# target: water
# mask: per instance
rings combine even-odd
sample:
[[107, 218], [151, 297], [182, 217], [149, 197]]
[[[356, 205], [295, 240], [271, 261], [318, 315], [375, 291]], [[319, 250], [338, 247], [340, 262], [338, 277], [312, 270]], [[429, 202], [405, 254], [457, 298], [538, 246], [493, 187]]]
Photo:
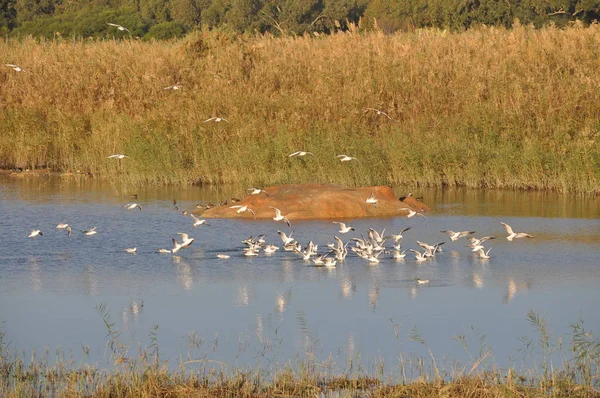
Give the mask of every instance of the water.
[[[309, 357], [334, 364], [334, 369], [346, 369], [350, 360], [358, 360], [367, 368], [383, 363], [392, 371], [406, 355], [428, 356], [428, 348], [440, 362], [467, 361], [488, 345], [493, 351], [493, 363], [507, 367], [525, 358], [523, 336], [536, 339], [539, 335], [526, 317], [530, 310], [547, 320], [554, 338], [568, 338], [569, 325], [583, 318], [586, 328], [597, 332], [600, 326], [597, 310], [600, 300], [600, 207], [597, 199], [538, 193], [467, 191], [419, 191], [434, 210], [426, 217], [345, 220], [357, 230], [342, 236], [331, 221], [293, 222], [294, 237], [305, 245], [311, 238], [321, 249], [337, 235], [346, 240], [366, 234], [369, 227], [395, 234], [409, 225], [412, 229], [404, 234], [403, 248], [417, 248], [416, 240], [432, 243], [447, 241], [437, 259], [418, 265], [411, 254], [399, 262], [386, 255], [377, 266], [351, 255], [335, 269], [315, 268], [294, 253], [282, 252], [250, 259], [241, 255], [242, 239], [264, 233], [268, 242], [282, 246], [276, 230], [289, 230], [284, 224], [271, 221], [210, 220], [211, 227], [192, 228], [192, 220], [180, 213], [198, 203], [243, 195], [244, 187], [219, 189], [169, 188], [134, 190], [99, 181], [74, 178], [18, 177], [0, 175], [0, 330], [12, 349], [39, 353], [48, 350], [53, 357], [57, 349], [77, 361], [109, 366], [107, 329], [97, 307], [104, 305], [130, 356], [151, 345], [155, 326], [161, 358], [176, 364], [183, 359], [205, 359], [232, 366], [284, 364]], [[439, 230], [477, 230], [477, 236], [498, 235], [490, 244], [492, 259], [482, 261], [465, 247], [466, 240], [452, 242]], [[177, 232], [186, 232], [196, 239], [193, 245], [174, 256], [156, 253], [157, 248], [169, 248]], [[508, 242], [500, 221], [510, 224], [517, 231], [529, 232], [536, 237]], [[136, 192], [143, 210], [124, 211], [121, 206], [131, 200], [131, 194]], [[53, 227], [60, 221], [74, 226], [72, 238]], [[96, 226], [99, 234], [87, 237], [79, 231]], [[33, 228], [43, 230], [44, 237], [26, 238]], [[230, 260], [217, 260], [216, 253], [231, 254]], [[137, 255], [124, 253], [126, 247], [138, 247]], [[418, 285], [415, 278], [430, 279], [430, 284]], [[172, 199], [177, 198], [179, 211], [173, 210]], [[458, 337], [465, 335], [467, 351]]]

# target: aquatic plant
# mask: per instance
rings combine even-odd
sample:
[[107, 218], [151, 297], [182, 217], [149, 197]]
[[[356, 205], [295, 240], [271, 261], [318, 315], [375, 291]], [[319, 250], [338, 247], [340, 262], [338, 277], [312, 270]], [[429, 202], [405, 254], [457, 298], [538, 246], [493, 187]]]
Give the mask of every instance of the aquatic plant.
[[[296, 362], [274, 363], [269, 367], [229, 368], [226, 364], [208, 359], [201, 353], [175, 364], [158, 359], [158, 325], [149, 334], [151, 344], [136, 357], [115, 355], [118, 350], [121, 355], [129, 350], [118, 343], [119, 332], [115, 328], [104, 305], [97, 308], [107, 328], [107, 347], [111, 348], [110, 357], [114, 364], [114, 370], [86, 364], [76, 364], [57, 349], [55, 364], [50, 362], [48, 352], [41, 358], [36, 357], [34, 352], [28, 361], [19, 353], [11, 352], [0, 332], [0, 395], [7, 398], [31, 396], [48, 397], [181, 397], [200, 396], [223, 397], [265, 397], [280, 396], [311, 397], [321, 394], [334, 394], [341, 397], [367, 396], [378, 397], [406, 396], [417, 397], [443, 396], [454, 397], [600, 397], [600, 341], [583, 328], [583, 320], [571, 325], [571, 355], [564, 351], [560, 339], [552, 339], [546, 321], [532, 311], [528, 315], [529, 322], [539, 331], [538, 345], [532, 344], [533, 338], [525, 347], [526, 355], [543, 358], [540, 368], [533, 362], [521, 372], [514, 366], [503, 369], [494, 364], [492, 352], [485, 340], [485, 334], [472, 330], [479, 344], [479, 354], [469, 352], [466, 335], [456, 336], [471, 358], [470, 363], [447, 366], [444, 361], [438, 361], [430, 349], [428, 358], [422, 358], [399, 352], [399, 367], [391, 376], [385, 376], [385, 363], [376, 364], [372, 373], [365, 371], [358, 357], [348, 359], [346, 371], [338, 372], [333, 370], [336, 365], [329, 360], [322, 362], [310, 355]], [[410, 330], [409, 338], [426, 347], [428, 346], [416, 326]], [[193, 332], [189, 337], [191, 349], [199, 348], [204, 341]], [[400, 325], [391, 320], [398, 339]], [[551, 358], [558, 354], [562, 361], [554, 365]], [[219, 342], [216, 337], [212, 348]], [[261, 350], [270, 349], [266, 345]]]

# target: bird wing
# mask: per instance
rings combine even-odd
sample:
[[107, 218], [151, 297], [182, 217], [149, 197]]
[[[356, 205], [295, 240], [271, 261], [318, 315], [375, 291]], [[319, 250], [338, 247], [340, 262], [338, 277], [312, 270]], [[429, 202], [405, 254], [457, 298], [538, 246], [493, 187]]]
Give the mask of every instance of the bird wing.
[[289, 155], [287, 156], [290, 157], [296, 156], [301, 153], [301, 151], [297, 151]]
[[517, 233], [516, 238], [533, 238], [533, 236], [527, 233]]
[[186, 242], [189, 238], [188, 234], [186, 233], [176, 233], [182, 237], [182, 241]]
[[216, 119], [216, 117], [212, 117], [210, 118], [205, 120], [204, 123], [211, 121]]
[[500, 223], [504, 226], [504, 227], [506, 231], [509, 235], [514, 233], [512, 227], [507, 224], [503, 222]]

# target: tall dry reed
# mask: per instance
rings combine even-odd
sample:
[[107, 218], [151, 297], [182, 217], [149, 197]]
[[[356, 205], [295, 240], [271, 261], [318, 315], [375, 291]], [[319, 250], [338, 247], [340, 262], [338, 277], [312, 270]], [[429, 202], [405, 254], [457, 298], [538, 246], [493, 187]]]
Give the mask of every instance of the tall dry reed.
[[[349, 185], [392, 184], [542, 189], [588, 193], [600, 192], [600, 148], [598, 142], [600, 123], [600, 25], [575, 26], [565, 29], [516, 26], [512, 29], [484, 27], [458, 33], [424, 30], [390, 36], [352, 31], [328, 36], [287, 38], [231, 36], [216, 32], [198, 33], [174, 42], [59, 40], [53, 41], [11, 40], [0, 43], [3, 62], [21, 65], [26, 72], [17, 73], [8, 67], [0, 70], [0, 167], [47, 168], [60, 171], [78, 171], [143, 183], [242, 183], [262, 185], [309, 182], [336, 182]], [[287, 154], [300, 149], [311, 151], [315, 156], [304, 160], [287, 158]], [[334, 156], [343, 153], [357, 157], [360, 161], [341, 164]], [[387, 112], [393, 119], [363, 111], [368, 106]], [[106, 157], [113, 153], [124, 153], [132, 157], [119, 162]], [[227, 118], [229, 123], [203, 122], [214, 115]], [[182, 90], [162, 89], [179, 82]]]

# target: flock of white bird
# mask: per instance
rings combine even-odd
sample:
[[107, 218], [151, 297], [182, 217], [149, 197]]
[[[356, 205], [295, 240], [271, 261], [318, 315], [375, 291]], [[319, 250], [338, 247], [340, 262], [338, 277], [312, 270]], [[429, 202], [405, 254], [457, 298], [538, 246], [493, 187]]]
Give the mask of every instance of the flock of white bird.
[[[351, 253], [365, 260], [370, 264], [378, 264], [386, 254], [390, 254], [392, 259], [400, 260], [406, 257], [407, 251], [413, 253], [415, 262], [420, 264], [434, 258], [442, 249], [443, 242], [432, 244], [416, 240], [419, 250], [413, 249], [403, 250], [402, 246], [404, 235], [411, 227], [403, 228], [398, 234], [385, 235], [385, 229], [380, 232], [370, 228], [367, 232], [366, 236], [354, 237], [345, 242], [337, 236], [333, 238], [335, 243], [328, 243], [325, 251], [319, 252], [319, 246], [310, 240], [305, 247], [292, 237], [293, 232], [288, 234], [282, 231], [278, 231], [283, 251], [295, 253], [314, 266], [332, 268], [345, 259], [347, 255]], [[470, 251], [479, 254], [480, 258], [486, 260], [490, 258], [490, 248], [486, 249], [483, 244], [497, 237], [493, 236], [474, 237], [475, 231], [463, 231], [441, 230], [454, 242], [466, 237]], [[274, 244], [267, 244], [264, 234], [256, 237], [250, 237], [240, 242], [246, 245], [242, 252], [244, 256], [258, 256], [262, 253], [269, 255], [279, 251], [280, 247]], [[190, 247], [195, 240], [186, 233], [178, 232], [181, 242], [172, 237], [172, 245], [171, 249], [159, 248], [156, 252], [174, 255], [183, 249]], [[533, 238], [530, 234], [522, 232], [514, 232], [510, 225], [501, 222], [507, 233], [506, 239], [511, 242], [515, 239], [524, 238]], [[278, 207], [269, 206], [274, 212], [273, 221], [283, 221], [291, 228], [291, 223]], [[341, 221], [334, 221], [339, 227], [339, 234], [346, 234], [356, 230], [351, 226]], [[229, 207], [238, 213], [249, 212], [255, 215], [255, 211], [247, 205], [233, 205]], [[198, 227], [202, 225], [211, 226], [206, 220], [189, 213], [193, 221], [193, 227]], [[58, 223], [55, 228], [61, 230], [66, 230], [68, 236], [72, 236], [72, 230], [70, 225], [66, 223]], [[128, 211], [136, 209], [142, 211], [142, 206], [137, 203], [127, 203], [121, 207]], [[423, 214], [406, 207], [399, 208], [408, 210], [407, 219], [419, 215], [425, 219]], [[259, 188], [247, 188], [250, 195], [269, 194]], [[44, 235], [40, 228], [30, 231], [29, 238], [33, 238]], [[87, 236], [95, 235], [97, 231], [96, 227], [80, 231]], [[377, 198], [372, 194], [365, 202], [377, 205]], [[137, 252], [137, 247], [124, 248], [125, 252], [133, 254]], [[128, 157], [121, 154], [110, 155], [108, 158], [123, 159]], [[215, 256], [220, 259], [229, 259], [231, 255], [219, 253]], [[417, 284], [428, 284], [428, 280], [416, 279]], [[303, 156], [298, 151], [289, 156]], [[178, 210], [174, 199], [174, 209]], [[183, 211], [183, 215], [188, 215], [188, 211]]]

